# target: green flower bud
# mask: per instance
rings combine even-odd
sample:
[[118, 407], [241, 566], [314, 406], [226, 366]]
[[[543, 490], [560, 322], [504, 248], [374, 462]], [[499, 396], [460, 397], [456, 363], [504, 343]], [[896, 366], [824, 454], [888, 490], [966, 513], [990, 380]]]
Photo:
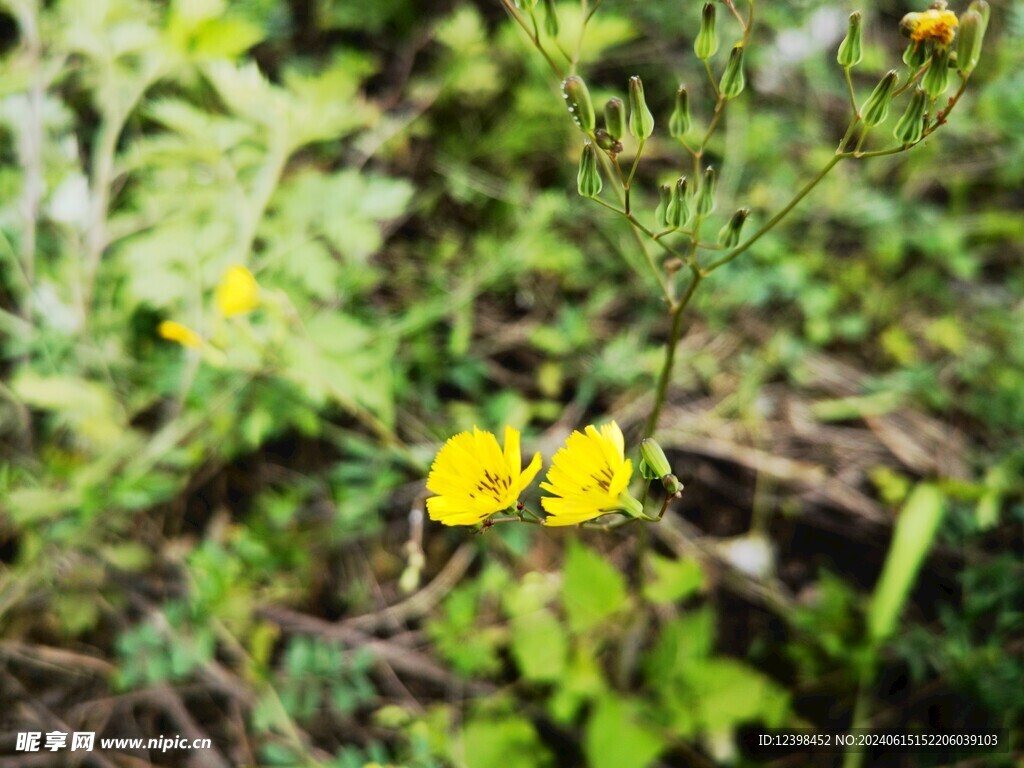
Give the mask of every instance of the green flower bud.
[[674, 474], [667, 474], [661, 478], [662, 485], [666, 492], [674, 496], [682, 493], [684, 486]]
[[620, 140], [626, 133], [626, 127], [625, 106], [621, 99], [617, 98], [610, 98], [606, 104], [604, 112], [605, 118], [605, 127], [609, 135], [616, 141]]
[[659, 203], [656, 212], [656, 219], [661, 226], [668, 226], [667, 214], [673, 191], [672, 185], [666, 184], [662, 184], [659, 188]]
[[893, 93], [898, 77], [896, 70], [890, 70], [876, 86], [861, 108], [862, 120], [867, 127], [872, 127], [884, 121], [887, 116]]
[[593, 198], [598, 197], [603, 187], [603, 183], [599, 172], [597, 150], [591, 142], [586, 142], [582, 151], [577, 180], [579, 194], [584, 197]]
[[915, 71], [923, 65], [928, 57], [928, 52], [927, 47], [924, 43], [912, 41], [908, 46], [903, 55], [903, 60], [911, 69]]
[[678, 89], [676, 93], [675, 107], [671, 116], [669, 124], [670, 135], [675, 138], [681, 138], [689, 131], [691, 124], [691, 119], [689, 107], [689, 102], [687, 89], [681, 85]]
[[666, 210], [666, 225], [674, 229], [678, 229], [684, 225], [689, 216], [687, 201], [687, 181], [686, 177], [680, 177], [675, 184], [672, 189], [669, 203]]
[[666, 475], [671, 474], [672, 470], [667, 458], [663, 450], [655, 440], [651, 438], [645, 438], [641, 441], [640, 448], [640, 452], [643, 459], [653, 472], [655, 477], [660, 478]]
[[737, 44], [733, 48], [725, 71], [721, 79], [719, 90], [724, 99], [733, 99], [742, 92], [745, 86], [745, 79], [743, 66], [744, 56], [744, 48], [743, 44]]
[[643, 141], [652, 135], [654, 128], [654, 119], [645, 101], [642, 81], [638, 76], [632, 76], [629, 81], [629, 102], [630, 106], [629, 129], [634, 138]]
[[725, 225], [721, 229], [718, 234], [718, 243], [727, 248], [732, 248], [739, 244], [743, 227], [746, 220], [751, 212], [749, 208], [741, 208], [736, 211]]
[[568, 110], [577, 126], [585, 133], [593, 134], [596, 122], [596, 118], [589, 92], [585, 83], [580, 77], [573, 75], [566, 78], [562, 84], [563, 96], [566, 100]]
[[704, 176], [696, 197], [696, 215], [701, 218], [708, 216], [715, 208], [714, 191], [716, 176], [714, 168], [709, 166], [705, 171]]
[[719, 45], [716, 27], [716, 9], [713, 3], [708, 2], [703, 6], [702, 18], [700, 28], [694, 44], [694, 49], [698, 58], [705, 61], [711, 58], [717, 50]]
[[960, 72], [966, 75], [971, 73], [979, 61], [986, 27], [985, 21], [981, 13], [975, 10], [968, 10], [961, 18], [958, 32], [957, 65]]
[[602, 149], [606, 151], [611, 151], [615, 145], [616, 142], [610, 137], [604, 128], [597, 128], [594, 135], [595, 143]]
[[848, 33], [838, 49], [837, 58], [839, 65], [845, 68], [850, 68], [858, 64], [862, 58], [862, 29], [860, 12], [854, 12], [849, 16]]
[[987, 30], [987, 26], [989, 22], [991, 10], [990, 9], [989, 3], [984, 0], [975, 0], [968, 6], [968, 12], [975, 11], [981, 15], [983, 22], [983, 31]]
[[896, 140], [905, 146], [913, 144], [921, 140], [924, 129], [924, 115], [929, 103], [928, 95], [922, 88], [917, 87], [905, 111], [896, 126], [893, 133]]
[[557, 37], [559, 30], [559, 26], [555, 4], [554, 0], [544, 0], [545, 12], [545, 31], [549, 37]]
[[921, 80], [921, 85], [932, 99], [936, 99], [947, 90], [949, 83], [949, 49], [945, 47], [937, 47], [932, 54], [931, 63]]

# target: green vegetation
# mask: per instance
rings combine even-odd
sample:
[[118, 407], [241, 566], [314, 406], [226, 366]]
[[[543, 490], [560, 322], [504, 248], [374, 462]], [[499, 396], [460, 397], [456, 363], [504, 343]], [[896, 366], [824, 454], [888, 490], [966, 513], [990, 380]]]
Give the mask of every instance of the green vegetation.
[[[0, 765], [43, 756], [15, 749], [18, 732], [95, 731], [98, 737], [210, 737], [212, 750], [97, 749], [101, 765], [234, 765], [437, 768], [803, 765], [758, 753], [750, 736], [767, 727], [1002, 732], [1008, 749], [976, 756], [977, 765], [1012, 768], [1024, 753], [1024, 239], [1024, 3], [995, 2], [979, 54], [983, 8], [950, 7], [962, 20], [946, 71], [915, 59], [898, 27], [913, 5], [810, 2], [698, 6], [669, 2], [243, 0], [2, 0], [0, 25]], [[559, 529], [530, 525], [446, 528], [426, 518], [424, 480], [441, 445], [464, 429], [521, 430], [524, 467], [538, 450], [546, 464], [571, 431], [614, 419], [623, 429], [635, 494], [660, 521]], [[846, 765], [950, 765], [949, 754], [848, 753]], [[640, 455], [640, 438], [655, 436], [683, 490], [679, 498]], [[560, 80], [572, 70], [583, 79], [568, 86], [581, 126], [566, 113]], [[537, 513], [537, 482], [522, 496]]]

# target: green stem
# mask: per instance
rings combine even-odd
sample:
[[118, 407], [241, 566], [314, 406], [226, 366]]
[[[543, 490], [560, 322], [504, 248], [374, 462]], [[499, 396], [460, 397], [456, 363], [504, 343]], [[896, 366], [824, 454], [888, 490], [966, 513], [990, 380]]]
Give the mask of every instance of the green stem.
[[526, 34], [534, 46], [541, 54], [560, 81], [566, 77], [548, 53], [539, 40], [539, 33], [535, 35], [515, 5], [514, 0], [502, 0], [502, 4], [511, 17], [516, 21]]
[[645, 145], [645, 140], [641, 139], [638, 144], [637, 150], [633, 160], [631, 168], [627, 178], [624, 180], [623, 184], [625, 199], [624, 208], [627, 215], [631, 214], [631, 206], [630, 197], [631, 185], [639, 164], [640, 159]]
[[844, 67], [845, 79], [847, 84], [852, 112], [855, 118], [860, 118], [860, 113], [857, 105], [855, 93], [851, 75], [851, 67]]
[[716, 99], [720, 97], [718, 86], [716, 82], [708, 59], [704, 59], [703, 62], [711, 86]]
[[684, 311], [691, 300], [698, 286], [703, 278], [703, 274], [699, 269], [693, 268], [691, 280], [682, 298], [671, 310], [671, 322], [669, 338], [666, 345], [665, 356], [656, 387], [654, 401], [651, 412], [646, 423], [644, 432], [644, 436], [653, 436], [666, 399], [668, 387], [674, 366], [675, 354], [682, 332], [682, 320]]
[[708, 265], [704, 270], [705, 275], [727, 264], [746, 251], [777, 224], [817, 186], [820, 182], [846, 155], [837, 152], [825, 165], [783, 208], [744, 242], [722, 257]]
[[[851, 721], [851, 731], [868, 727], [870, 720], [870, 689], [874, 674], [876, 655], [872, 648], [860, 665], [854, 709]], [[864, 754], [863, 750], [852, 749], [845, 753], [842, 768], [860, 768]]]

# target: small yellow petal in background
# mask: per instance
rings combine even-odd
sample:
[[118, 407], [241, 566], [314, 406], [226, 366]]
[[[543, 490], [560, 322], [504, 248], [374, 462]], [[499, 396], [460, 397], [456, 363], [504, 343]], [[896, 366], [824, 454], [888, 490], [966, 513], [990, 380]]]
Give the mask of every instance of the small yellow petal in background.
[[168, 340], [176, 342], [185, 347], [192, 348], [196, 348], [202, 345], [203, 341], [201, 336], [193, 330], [182, 324], [175, 321], [166, 320], [160, 323], [158, 327], [158, 332], [161, 337]]
[[223, 317], [231, 317], [251, 312], [259, 306], [259, 286], [254, 276], [246, 267], [239, 265], [234, 265], [227, 270], [216, 289], [215, 302], [218, 310]]

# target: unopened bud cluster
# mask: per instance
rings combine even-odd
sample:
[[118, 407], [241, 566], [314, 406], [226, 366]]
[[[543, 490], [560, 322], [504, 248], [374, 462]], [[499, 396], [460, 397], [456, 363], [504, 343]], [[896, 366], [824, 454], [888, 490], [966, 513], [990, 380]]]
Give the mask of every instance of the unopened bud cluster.
[[648, 479], [658, 479], [667, 493], [671, 495], [678, 495], [683, 489], [683, 485], [673, 473], [667, 458], [661, 446], [652, 438], [646, 438], [641, 441], [640, 451], [642, 459], [640, 468], [642, 475]]
[[[877, 81], [866, 98], [857, 95], [852, 71], [864, 61], [864, 18], [859, 10], [849, 15], [846, 34], [836, 52], [836, 61], [845, 71], [853, 114], [848, 132], [837, 152], [845, 157], [877, 154], [862, 150], [869, 132], [886, 121], [895, 108], [899, 117], [892, 132], [899, 146], [878, 152], [885, 155], [914, 146], [942, 123], [964, 89], [940, 109], [938, 102], [957, 76], [963, 83], [978, 64], [990, 11], [986, 0], [975, 0], [961, 16], [948, 9], [946, 0], [934, 0], [926, 10], [905, 15], [899, 29], [910, 40], [903, 58], [910, 71], [906, 74], [892, 68]], [[716, 211], [716, 169], [702, 162], [725, 105], [745, 92], [747, 81], [745, 70], [746, 48], [751, 39], [748, 26], [744, 25], [742, 38], [728, 49], [728, 57], [718, 55], [720, 76], [713, 75], [712, 62], [721, 47], [717, 2], [704, 2], [693, 44], [694, 55], [705, 65], [715, 99], [714, 115], [705, 130], [694, 130], [693, 110], [702, 104], [684, 84], [677, 87], [666, 131], [688, 151], [693, 160], [692, 171], [660, 185], [655, 219], [663, 229], [654, 239], [680, 232], [690, 235], [694, 250], [707, 247], [742, 252], [752, 241], [743, 242], [743, 228], [752, 211], [748, 207], [737, 208], [718, 230], [717, 245], [704, 245], [700, 240], [701, 224]], [[602, 172], [616, 176], [624, 213], [639, 229], [629, 199], [640, 154], [655, 133], [656, 121], [646, 99], [644, 82], [637, 75], [629, 78], [623, 98], [610, 97], [600, 112], [596, 111], [586, 82], [574, 73], [562, 81], [563, 99], [574, 122], [586, 138], [580, 157], [577, 181], [579, 195], [597, 199], [603, 188]], [[629, 140], [637, 150], [630, 169], [617, 160]], [[670, 277], [681, 263], [694, 267], [694, 260], [666, 259], [664, 269]], [[555, 18], [554, 3], [545, 1], [549, 21]]]

